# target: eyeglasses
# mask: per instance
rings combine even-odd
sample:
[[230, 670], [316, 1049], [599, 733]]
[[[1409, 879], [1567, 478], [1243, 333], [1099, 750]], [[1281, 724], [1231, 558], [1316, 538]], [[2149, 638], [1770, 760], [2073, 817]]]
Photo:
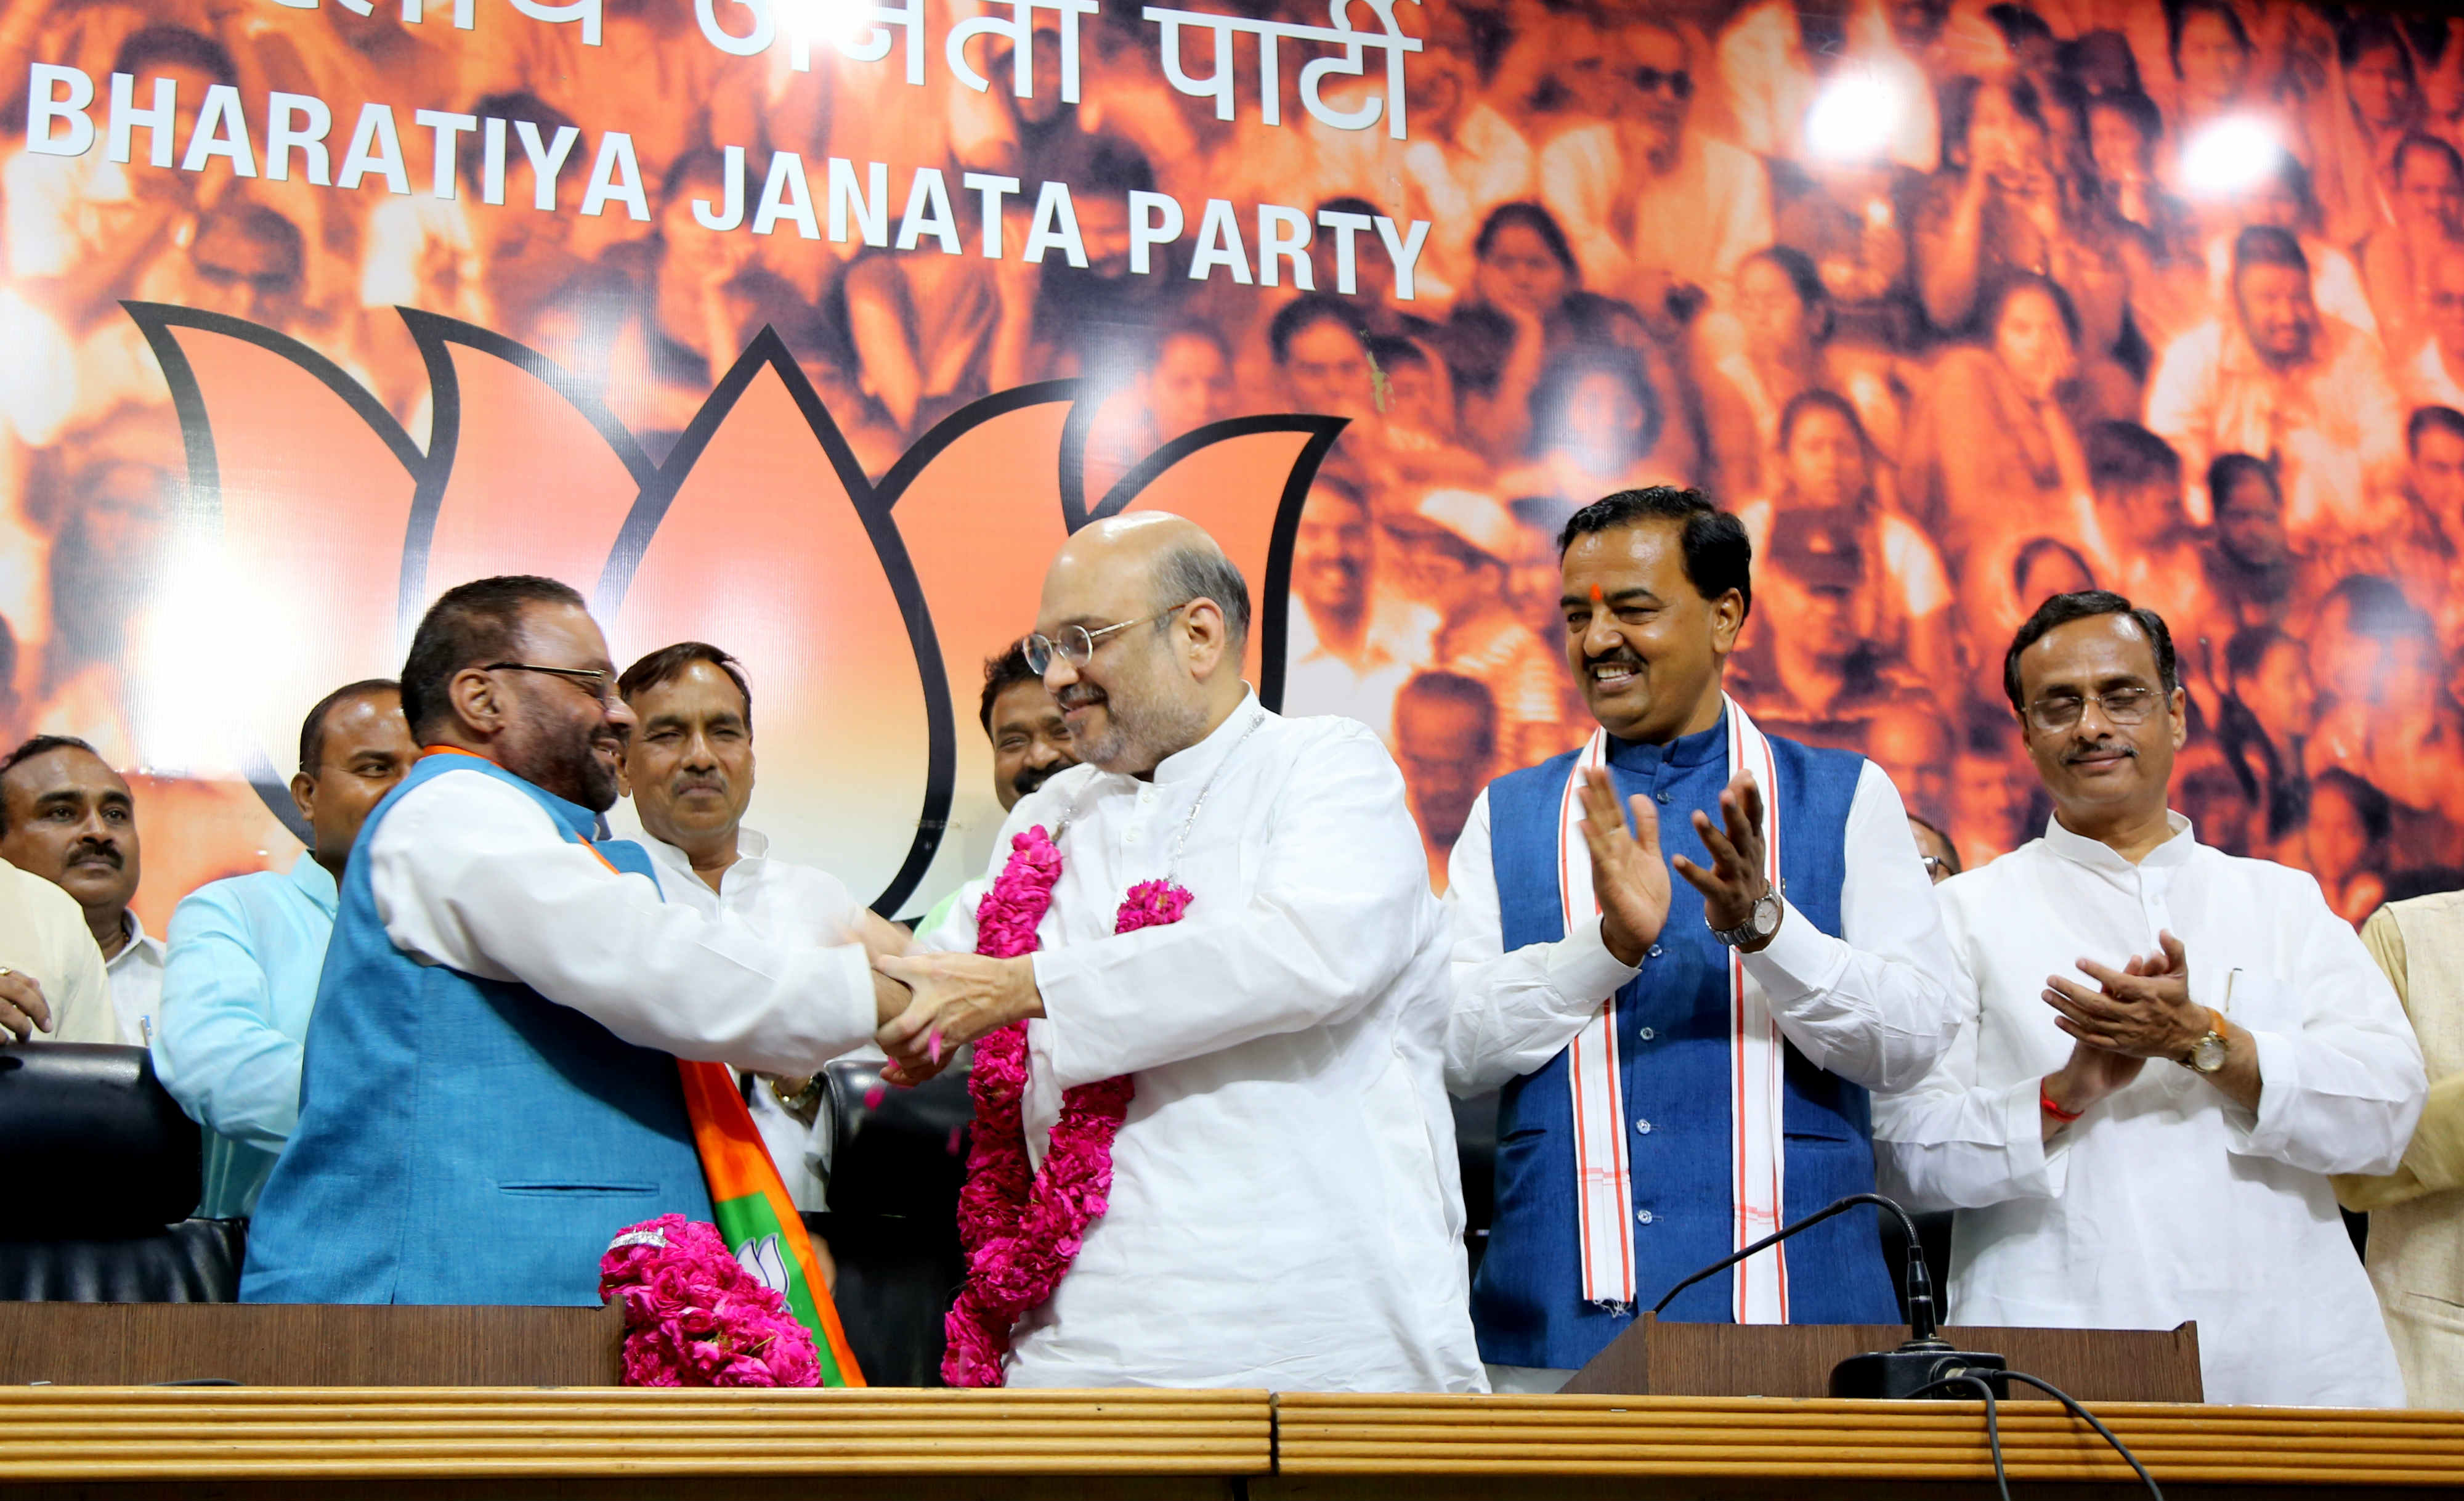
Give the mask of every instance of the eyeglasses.
[[579, 684], [604, 703], [614, 699], [617, 695], [612, 673], [601, 670], [559, 668], [519, 662], [505, 661], [488, 664], [486, 671], [519, 671], [559, 676]]
[[2132, 686], [2084, 697], [2071, 695], [2049, 695], [2028, 704], [2026, 712], [2030, 723], [2041, 733], [2058, 733], [2070, 729], [2079, 722], [2088, 702], [2096, 702], [2107, 722], [2116, 726], [2140, 724], [2147, 720], [2163, 696], [2156, 690]]
[[1921, 863], [1929, 877], [1938, 877], [1949, 872], [1949, 863], [1942, 856], [1930, 854], [1921, 854]]
[[1664, 71], [1651, 66], [1641, 66], [1635, 69], [1631, 77], [1637, 88], [1645, 94], [1664, 91], [1672, 98], [1681, 101], [1689, 99], [1694, 90], [1694, 82], [1686, 70]]
[[1105, 639], [1138, 625], [1162, 620], [1186, 607], [1191, 601], [1147, 616], [1090, 630], [1081, 625], [1062, 628], [1054, 638], [1037, 632], [1025, 638], [1021, 646], [1029, 670], [1040, 676], [1047, 673], [1056, 656], [1076, 668], [1088, 666], [1098, 644]]

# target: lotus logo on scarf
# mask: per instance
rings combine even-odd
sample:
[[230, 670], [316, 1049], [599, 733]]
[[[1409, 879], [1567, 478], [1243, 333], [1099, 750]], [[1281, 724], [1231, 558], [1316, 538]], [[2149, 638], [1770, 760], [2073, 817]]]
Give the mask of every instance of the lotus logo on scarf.
[[989, 817], [989, 755], [971, 724], [982, 663], [1032, 625], [1045, 563], [1071, 529], [1125, 509], [1173, 509], [1209, 528], [1250, 578], [1258, 597], [1248, 673], [1270, 706], [1279, 702], [1289, 550], [1309, 481], [1343, 423], [1324, 417], [1239, 417], [1172, 440], [1099, 498], [1083, 494], [1084, 456], [1097, 393], [1071, 380], [1028, 386], [976, 401], [921, 437], [877, 482], [869, 479], [809, 382], [774, 332], [756, 335], [662, 460], [655, 460], [588, 383], [533, 350], [475, 326], [412, 309], [399, 310], [429, 373], [424, 413], [406, 426], [352, 374], [301, 342], [227, 315], [129, 302], [169, 382], [187, 448], [190, 493], [176, 557], [157, 596], [180, 620], [169, 649], [131, 667], [132, 689], [204, 748], [140, 752], [209, 775], [247, 774], [278, 817], [294, 818], [280, 772], [302, 710], [338, 683], [396, 672], [424, 607], [451, 585], [495, 573], [536, 572], [570, 582], [590, 600], [618, 662], [685, 638], [716, 642], [749, 665], [761, 734], [761, 826], [787, 850], [826, 850], [834, 872], [895, 916], [923, 882], [958, 799]]
[[789, 1291], [789, 1278], [778, 1233], [773, 1233], [737, 1248], [736, 1259], [748, 1274], [783, 1297]]

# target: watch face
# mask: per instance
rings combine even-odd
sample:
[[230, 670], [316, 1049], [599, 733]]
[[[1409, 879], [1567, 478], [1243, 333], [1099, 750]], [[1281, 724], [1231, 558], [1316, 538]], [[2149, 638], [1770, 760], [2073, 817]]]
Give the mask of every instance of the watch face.
[[2190, 1056], [2191, 1067], [2198, 1072], [2211, 1073], [2222, 1069], [2226, 1058], [2226, 1048], [2222, 1038], [2211, 1033], [2194, 1045]]
[[1781, 902], [1775, 894], [1766, 893], [1755, 904], [1749, 921], [1754, 935], [1758, 938], [1770, 936], [1775, 932], [1779, 924], [1781, 914]]

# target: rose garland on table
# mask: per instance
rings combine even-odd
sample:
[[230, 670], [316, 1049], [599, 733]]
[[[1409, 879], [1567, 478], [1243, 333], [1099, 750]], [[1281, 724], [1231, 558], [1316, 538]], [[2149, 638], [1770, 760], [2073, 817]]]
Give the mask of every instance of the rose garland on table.
[[[995, 1387], [1004, 1384], [1003, 1361], [1017, 1318], [1049, 1298], [1081, 1249], [1086, 1229], [1106, 1212], [1112, 1175], [1111, 1147], [1134, 1093], [1130, 1077], [1119, 1076], [1066, 1090], [1041, 1171], [1030, 1170], [1020, 1106], [1026, 1078], [1026, 1025], [1018, 1022], [977, 1039], [970, 1079], [975, 1115], [973, 1142], [958, 1208], [958, 1227], [967, 1258], [967, 1281], [945, 1321], [944, 1380], [954, 1387]], [[1061, 871], [1060, 850], [1040, 825], [1014, 837], [1012, 856], [978, 909], [979, 955], [1013, 959], [1037, 951], [1037, 928], [1048, 910]], [[1132, 887], [1117, 915], [1115, 934], [1180, 921], [1192, 894], [1167, 880], [1153, 880]]]
[[813, 1335], [794, 1314], [780, 1292], [741, 1264], [715, 1226], [671, 1213], [629, 1227], [617, 1235], [603, 1257], [601, 1295], [622, 1303], [627, 1330], [623, 1350], [623, 1383], [635, 1386], [808, 1387], [820, 1384], [821, 1375]]

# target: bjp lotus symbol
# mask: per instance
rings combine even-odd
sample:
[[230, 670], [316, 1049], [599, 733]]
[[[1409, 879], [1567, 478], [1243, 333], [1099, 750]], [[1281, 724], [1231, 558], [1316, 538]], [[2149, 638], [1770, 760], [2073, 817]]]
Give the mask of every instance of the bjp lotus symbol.
[[397, 671], [421, 610], [447, 586], [490, 573], [537, 572], [571, 583], [592, 601], [619, 664], [676, 639], [711, 640], [741, 657], [754, 682], [759, 782], [751, 818], [787, 850], [828, 867], [886, 914], [902, 911], [944, 850], [940, 885], [987, 853], [997, 812], [989, 793], [989, 756], [972, 723], [980, 664], [1032, 623], [1043, 565], [1069, 530], [1124, 509], [1169, 508], [1207, 525], [1254, 582], [1258, 601], [1248, 671], [1269, 704], [1279, 700], [1291, 542], [1309, 479], [1342, 424], [1327, 417], [1249, 417], [1220, 423], [1167, 443], [1090, 506], [1082, 491], [1083, 459], [1092, 406], [1073, 380], [1032, 385], [981, 399], [933, 428], [876, 483], [866, 476], [831, 416], [778, 336], [764, 328], [719, 381], [664, 461], [654, 461], [589, 386], [538, 352], [472, 324], [401, 309], [430, 379], [429, 420], [423, 443], [343, 368], [297, 340], [238, 319], [165, 304], [129, 303], [169, 380], [187, 448], [195, 543], [185, 565], [253, 629], [280, 636], [229, 710], [233, 759], [270, 791], [303, 708], [335, 683]]

